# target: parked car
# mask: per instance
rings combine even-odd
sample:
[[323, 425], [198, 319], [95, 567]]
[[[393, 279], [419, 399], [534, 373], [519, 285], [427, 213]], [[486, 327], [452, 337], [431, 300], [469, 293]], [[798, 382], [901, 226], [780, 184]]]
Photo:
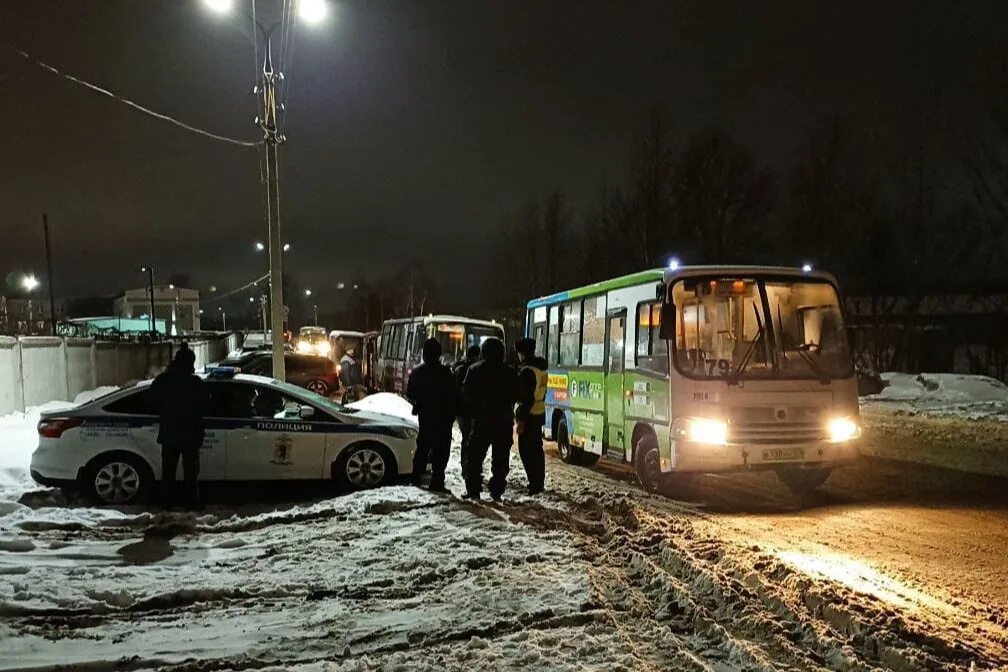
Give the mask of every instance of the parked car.
[[[324, 397], [328, 397], [338, 392], [340, 384], [337, 365], [327, 357], [298, 354], [286, 354], [285, 361], [286, 382], [305, 388]], [[235, 367], [243, 373], [272, 377], [272, 355], [268, 352], [255, 351], [235, 357], [230, 357], [218, 364], [223, 367]]]
[[[401, 418], [345, 407], [295, 386], [264, 377], [233, 373], [235, 369], [221, 368], [202, 374], [207, 384], [206, 437], [200, 451], [200, 481], [332, 480], [352, 488], [369, 488], [388, 483], [411, 471], [417, 429]], [[161, 478], [161, 449], [157, 443], [158, 417], [148, 380], [70, 409], [42, 414], [38, 425], [39, 445], [33, 455], [30, 469], [33, 479], [42, 485], [77, 488], [104, 503], [123, 504], [143, 501]]]

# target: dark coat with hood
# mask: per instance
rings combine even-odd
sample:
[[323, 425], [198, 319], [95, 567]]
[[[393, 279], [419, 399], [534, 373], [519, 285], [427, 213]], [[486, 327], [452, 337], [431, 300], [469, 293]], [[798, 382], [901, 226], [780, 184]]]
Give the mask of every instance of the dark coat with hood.
[[414, 414], [435, 420], [454, 421], [459, 406], [457, 389], [450, 369], [440, 362], [441, 350], [440, 344], [434, 339], [430, 339], [423, 345], [423, 363], [413, 370], [408, 379], [405, 396], [413, 405]]
[[489, 338], [484, 343], [481, 350], [482, 360], [472, 365], [469, 369], [463, 384], [463, 395], [476, 423], [497, 426], [507, 426], [513, 424], [513, 411], [517, 393], [517, 373], [504, 362], [505, 351], [503, 343], [498, 338]]
[[193, 365], [195, 358], [191, 350], [184, 348], [178, 351], [171, 365], [151, 383], [151, 393], [160, 416], [158, 442], [163, 445], [171, 445], [197, 449], [202, 445], [205, 433], [204, 422], [206, 403], [205, 387], [202, 380], [194, 374]]

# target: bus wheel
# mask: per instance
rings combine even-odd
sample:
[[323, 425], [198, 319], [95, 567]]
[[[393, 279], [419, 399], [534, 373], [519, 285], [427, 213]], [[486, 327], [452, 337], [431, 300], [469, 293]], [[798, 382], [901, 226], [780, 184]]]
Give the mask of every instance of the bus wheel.
[[785, 468], [777, 469], [776, 473], [779, 479], [793, 492], [800, 495], [811, 493], [825, 482], [831, 473], [833, 467], [821, 467], [819, 468]]
[[656, 438], [650, 434], [645, 434], [638, 441], [635, 447], [633, 459], [633, 465], [639, 481], [647, 491], [659, 493], [664, 491], [666, 483], [665, 475], [660, 471], [660, 456]]
[[571, 464], [578, 464], [580, 456], [582, 452], [579, 448], [570, 444], [569, 439], [569, 434], [566, 422], [566, 419], [560, 419], [556, 434], [557, 449], [561, 460], [566, 463]]

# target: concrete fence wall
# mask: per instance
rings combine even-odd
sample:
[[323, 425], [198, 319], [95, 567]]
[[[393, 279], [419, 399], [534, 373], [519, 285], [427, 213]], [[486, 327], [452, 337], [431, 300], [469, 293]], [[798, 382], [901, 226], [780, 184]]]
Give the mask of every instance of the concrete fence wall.
[[[45, 337], [0, 337], [0, 416], [54, 400], [71, 401], [81, 392], [103, 386], [120, 386], [130, 381], [153, 377], [167, 366], [179, 344], [169, 342], [163, 343], [96, 342], [88, 339]], [[188, 342], [196, 355], [197, 371], [207, 364], [226, 358], [227, 353], [238, 346], [238, 337], [235, 333]]]

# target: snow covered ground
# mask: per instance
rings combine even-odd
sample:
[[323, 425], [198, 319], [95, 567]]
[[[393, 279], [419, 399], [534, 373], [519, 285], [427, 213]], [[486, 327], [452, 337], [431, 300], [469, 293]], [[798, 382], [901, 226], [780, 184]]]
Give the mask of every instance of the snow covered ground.
[[[854, 562], [850, 556], [873, 540], [841, 535], [832, 555], [790, 542], [773, 531], [795, 515], [749, 524], [751, 516], [717, 515], [702, 500], [678, 501], [644, 493], [622, 475], [549, 462], [549, 494], [532, 498], [524, 495], [525, 478], [515, 457], [508, 502], [473, 504], [407, 487], [390, 487], [336, 498], [211, 506], [196, 514], [124, 506], [121, 510], [66, 505], [58, 495], [31, 495], [0, 510], [0, 670], [68, 666], [73, 670], [210, 669], [383, 670], [900, 670], [990, 670], [1008, 664], [1005, 608], [975, 609], [899, 580], [876, 563]], [[362, 403], [374, 410], [408, 415], [409, 405], [392, 395]], [[893, 528], [879, 511], [859, 534], [884, 534]], [[449, 467], [448, 487], [462, 492], [456, 449]], [[815, 529], [830, 527], [837, 513], [816, 518]], [[19, 480], [6, 493], [35, 489]], [[755, 502], [751, 492], [740, 491], [739, 500]], [[4, 472], [20, 479], [16, 463]], [[709, 482], [722, 491], [724, 478]]]
[[1008, 422], [1008, 386], [998, 380], [984, 376], [956, 374], [920, 374], [886, 373], [881, 376], [888, 384], [880, 394], [865, 397], [862, 403], [871, 408], [883, 409], [895, 414], [914, 415], [925, 415], [931, 417], [952, 417], [970, 420], [982, 419]]
[[882, 392], [862, 399], [862, 414], [866, 422], [866, 433], [863, 450], [871, 455], [940, 466], [969, 472], [1008, 476], [1008, 386], [990, 377], [955, 374], [911, 374], [888, 373], [881, 375], [889, 384]]

